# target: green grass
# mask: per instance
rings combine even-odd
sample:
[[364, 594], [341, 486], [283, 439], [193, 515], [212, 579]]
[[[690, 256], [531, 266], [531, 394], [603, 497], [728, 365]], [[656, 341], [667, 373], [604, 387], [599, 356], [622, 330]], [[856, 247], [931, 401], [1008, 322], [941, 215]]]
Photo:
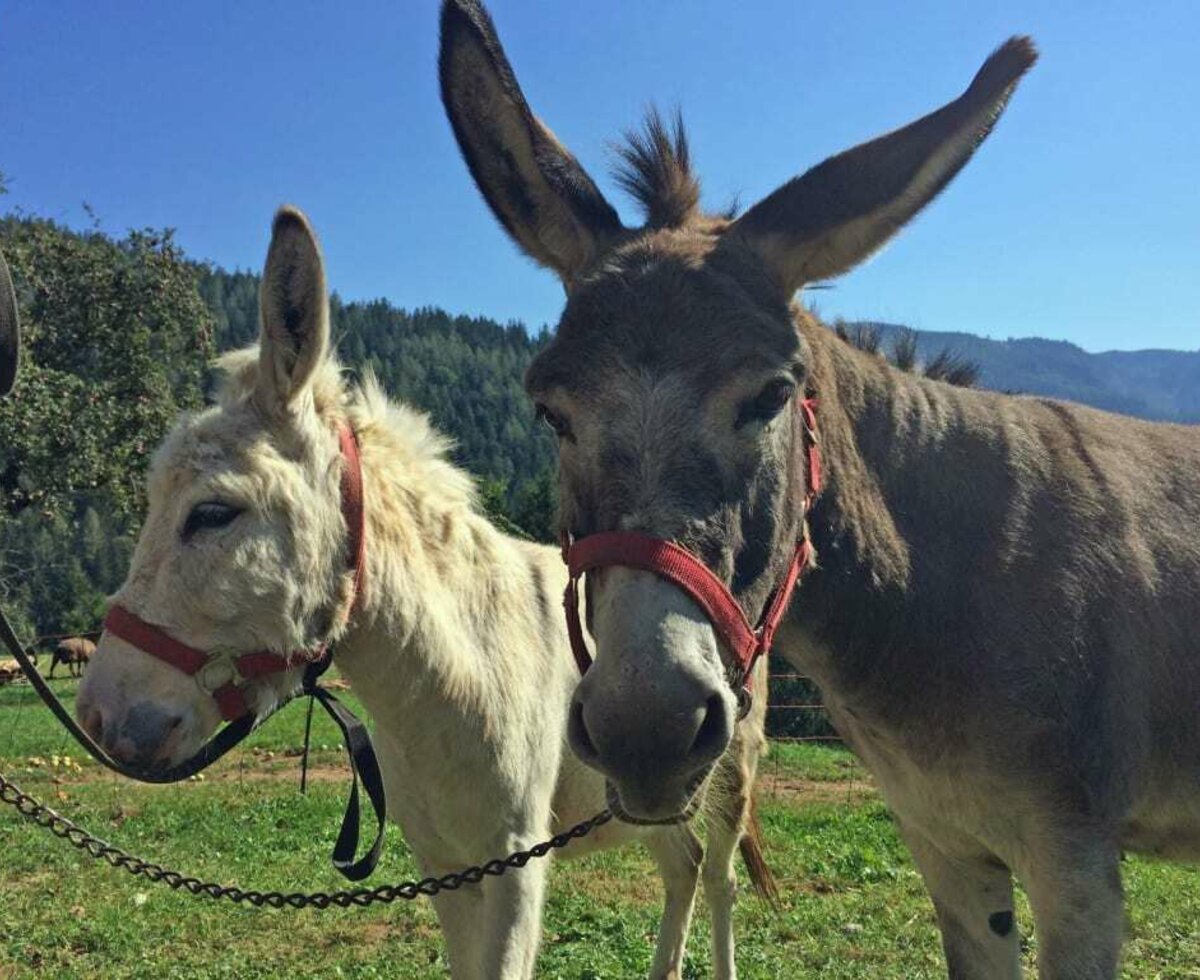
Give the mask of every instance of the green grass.
[[[183, 896], [91, 861], [6, 808], [0, 811], [0, 977], [444, 977], [446, 968], [433, 909], [424, 901], [370, 910], [306, 912], [244, 910]], [[843, 750], [810, 744], [777, 745], [763, 768], [760, 798], [771, 863], [783, 886], [784, 904], [776, 911], [746, 896], [737, 911], [739, 963], [742, 978], [939, 978], [945, 975], [931, 906], [893, 825], [861, 769]], [[252, 887], [308, 890], [346, 887], [329, 865], [328, 853], [341, 816], [345, 786], [340, 780], [316, 781], [306, 797], [298, 794], [294, 753], [301, 743], [304, 709], [293, 705], [254, 736], [250, 748], [215, 767], [205, 779], [165, 788], [129, 784], [82, 760], [26, 687], [0, 689], [0, 771], [97, 834], [140, 855], [204, 876]], [[660, 902], [657, 878], [644, 852], [631, 848], [554, 866], [538, 977], [578, 980], [639, 976], [648, 969]], [[1124, 974], [1128, 978], [1200, 978], [1200, 870], [1132, 859], [1124, 867], [1131, 919]], [[372, 881], [394, 881], [417, 875], [400, 833], [391, 827], [382, 867]], [[706, 917], [701, 906], [690, 946], [688, 978], [710, 977]], [[338, 765], [337, 732], [318, 715], [314, 735], [319, 765]], [[1029, 931], [1028, 910], [1021, 905], [1022, 928]], [[75, 682], [55, 682], [67, 694]]]

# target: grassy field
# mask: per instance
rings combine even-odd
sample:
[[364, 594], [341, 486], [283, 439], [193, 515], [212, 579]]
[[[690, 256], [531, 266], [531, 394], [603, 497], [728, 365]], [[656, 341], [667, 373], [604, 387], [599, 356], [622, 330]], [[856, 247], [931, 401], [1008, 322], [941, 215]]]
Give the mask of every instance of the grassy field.
[[[4, 808], [0, 810], [0, 978], [35, 977], [444, 977], [445, 963], [433, 910], [425, 901], [363, 911], [249, 911], [179, 895], [96, 863]], [[200, 779], [170, 788], [127, 784], [83, 759], [24, 685], [0, 689], [0, 772], [99, 835], [138, 854], [196, 875], [263, 889], [302, 890], [344, 888], [327, 857], [341, 815], [345, 782], [321, 778], [301, 797], [295, 753], [302, 741], [303, 708], [295, 704], [258, 733], [249, 748]], [[783, 905], [775, 911], [747, 895], [737, 906], [739, 965], [742, 978], [936, 978], [945, 976], [931, 906], [886, 811], [851, 757], [835, 748], [781, 745], [765, 764], [759, 794], [771, 861], [784, 889]], [[589, 980], [643, 976], [648, 967], [661, 894], [651, 862], [637, 848], [554, 865], [538, 977]], [[1200, 978], [1200, 870], [1131, 859], [1123, 866], [1131, 914], [1124, 976], [1133, 978]], [[416, 873], [400, 834], [392, 827], [377, 882], [407, 879]], [[701, 905], [691, 943], [687, 977], [710, 977], [706, 916]], [[319, 719], [314, 730], [314, 763], [324, 773], [340, 765], [335, 730]], [[1021, 904], [1022, 929], [1029, 933], [1028, 910]], [[55, 682], [68, 695], [74, 681]], [[1025, 953], [1032, 968], [1033, 941]]]

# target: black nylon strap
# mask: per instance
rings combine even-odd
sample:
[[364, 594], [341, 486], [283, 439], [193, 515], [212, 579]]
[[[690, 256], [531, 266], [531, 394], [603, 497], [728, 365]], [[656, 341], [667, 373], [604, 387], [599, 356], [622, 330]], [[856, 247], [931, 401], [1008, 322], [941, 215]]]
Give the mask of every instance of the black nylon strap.
[[[341, 828], [332, 853], [333, 864], [344, 876], [353, 881], [359, 881], [371, 874], [378, 864], [383, 844], [386, 815], [386, 803], [382, 778], [375, 752], [365, 725], [338, 700], [327, 688], [314, 688], [313, 695], [341, 731], [348, 754], [352, 773], [352, 786]], [[359, 783], [360, 779], [373, 808], [377, 824], [375, 840], [360, 859], [355, 860], [359, 842], [360, 805], [359, 800]]]
[[[321, 659], [309, 665], [304, 674], [302, 691], [317, 700], [342, 733], [352, 773], [352, 786], [341, 828], [331, 856], [335, 868], [351, 881], [359, 881], [370, 875], [378, 863], [382, 849], [386, 818], [386, 798], [376, 753], [365, 725], [337, 699], [331, 691], [319, 685], [318, 681], [332, 663], [332, 649], [327, 649]], [[361, 859], [355, 860], [359, 842], [360, 820], [359, 783], [360, 779], [373, 808], [377, 824], [375, 840]]]

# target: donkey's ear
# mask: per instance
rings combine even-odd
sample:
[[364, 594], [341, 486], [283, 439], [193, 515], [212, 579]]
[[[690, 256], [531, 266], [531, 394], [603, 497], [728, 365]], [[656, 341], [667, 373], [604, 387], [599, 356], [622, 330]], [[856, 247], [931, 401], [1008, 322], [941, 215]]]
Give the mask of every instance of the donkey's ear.
[[329, 311], [323, 262], [317, 240], [304, 214], [292, 206], [283, 206], [276, 214], [261, 287], [260, 299], [261, 319], [259, 390], [269, 406], [288, 406], [304, 390], [327, 352], [329, 340]]
[[7, 395], [13, 387], [18, 373], [20, 349], [20, 335], [17, 302], [7, 263], [0, 253], [0, 397]]
[[991, 131], [1024, 73], [1034, 64], [1038, 55], [1030, 37], [1013, 37], [989, 57], [961, 97], [905, 127], [837, 155], [782, 186], [743, 215], [730, 230], [761, 254], [789, 296], [803, 285], [842, 274], [871, 255], [939, 193], [960, 170]]
[[530, 257], [557, 272], [567, 286], [623, 230], [619, 218], [584, 169], [533, 114], [515, 78], [487, 11], [475, 0], [444, 0], [441, 16], [440, 81], [443, 102], [463, 156], [484, 198], [509, 233]]

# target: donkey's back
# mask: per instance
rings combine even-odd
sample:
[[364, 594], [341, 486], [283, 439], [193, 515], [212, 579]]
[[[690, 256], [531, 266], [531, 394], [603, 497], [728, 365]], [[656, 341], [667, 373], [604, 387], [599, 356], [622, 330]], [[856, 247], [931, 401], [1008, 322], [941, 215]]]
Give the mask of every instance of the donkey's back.
[[[1038, 401], [1027, 408], [1052, 462], [1058, 505], [1043, 509], [1037, 537], [1043, 553], [1066, 552], [1054, 565], [1070, 563], [1073, 574], [1050, 593], [1078, 610], [1077, 635], [1088, 639], [1076, 675], [1076, 696], [1070, 711], [1081, 760], [1095, 760], [1093, 777], [1120, 823], [1122, 845], [1129, 849], [1200, 860], [1200, 634], [1195, 629], [1200, 607], [1200, 427], [1147, 422], [1058, 402]], [[1068, 526], [1055, 526], [1064, 514]]]

